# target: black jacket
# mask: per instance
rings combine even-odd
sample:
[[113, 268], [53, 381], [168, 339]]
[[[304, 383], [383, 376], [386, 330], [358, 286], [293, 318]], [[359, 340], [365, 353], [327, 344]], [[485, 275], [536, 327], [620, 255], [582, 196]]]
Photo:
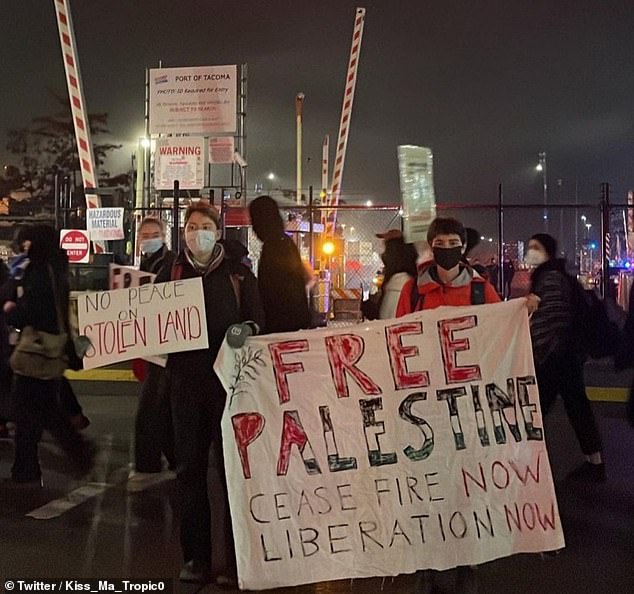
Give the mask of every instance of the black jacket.
[[158, 275], [164, 267], [170, 270], [177, 256], [174, 253], [168, 249], [166, 245], [163, 245], [163, 247], [155, 253], [148, 256], [143, 256], [140, 263], [140, 271]]
[[[23, 294], [17, 301], [17, 307], [7, 315], [7, 323], [19, 329], [29, 326], [41, 331], [56, 334], [67, 331], [68, 323], [69, 292], [68, 267], [65, 257], [59, 256], [51, 264], [36, 262], [31, 262], [26, 269], [22, 280]], [[56, 298], [62, 320], [62, 327], [60, 328], [56, 304]]]
[[[253, 274], [244, 266], [233, 263], [225, 259], [218, 268], [202, 276], [209, 346], [205, 351], [184, 352], [171, 354], [168, 361], [168, 368], [176, 366], [189, 366], [193, 358], [203, 358], [212, 366], [222, 345], [226, 331], [231, 325], [247, 321], [253, 321], [261, 328], [264, 324], [264, 316], [258, 293], [257, 282]], [[195, 278], [202, 275], [189, 264], [184, 252], [177, 257], [173, 266], [169, 268], [163, 267], [154, 282], [166, 282], [176, 277], [183, 279]], [[239, 306], [232, 276], [238, 281], [240, 302]]]
[[575, 353], [573, 326], [575, 311], [572, 280], [566, 272], [564, 260], [555, 259], [548, 261], [537, 268], [533, 273], [531, 279], [531, 292], [537, 295], [541, 300], [538, 308], [531, 317], [530, 325], [535, 364], [543, 364], [553, 353]]
[[288, 332], [310, 328], [310, 315], [306, 287], [306, 272], [297, 247], [288, 236], [283, 235], [278, 238], [264, 241], [258, 267], [258, 283], [266, 320], [265, 333]]

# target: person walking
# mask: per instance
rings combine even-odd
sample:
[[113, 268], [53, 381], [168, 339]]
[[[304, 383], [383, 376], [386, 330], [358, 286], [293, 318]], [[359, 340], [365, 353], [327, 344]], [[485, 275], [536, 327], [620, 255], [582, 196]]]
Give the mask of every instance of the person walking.
[[539, 298], [540, 302], [530, 321], [531, 336], [542, 414], [546, 416], [559, 394], [562, 398], [566, 412], [586, 460], [583, 464], [568, 475], [568, 479], [590, 482], [604, 482], [607, 477], [602, 455], [602, 439], [585, 389], [583, 369], [584, 355], [579, 350], [579, 332], [584, 332], [575, 316], [575, 279], [567, 274], [564, 260], [557, 258], [558, 251], [556, 239], [547, 234], [541, 233], [533, 236], [529, 241], [526, 260], [533, 269], [531, 277], [531, 293]]
[[504, 279], [503, 295], [504, 299], [510, 299], [512, 292], [512, 284], [516, 271], [514, 263], [508, 258], [503, 261], [503, 281]]
[[261, 196], [250, 202], [249, 211], [254, 232], [263, 243], [261, 254], [258, 265], [258, 284], [266, 321], [264, 333], [289, 332], [310, 328], [311, 322], [307, 291], [308, 278], [297, 247], [290, 237], [286, 235], [283, 222], [277, 203], [270, 196]]
[[[16, 418], [15, 457], [11, 476], [15, 482], [41, 482], [41, 471], [38, 458], [38, 444], [45, 428], [50, 432], [72, 461], [79, 475], [86, 475], [92, 467], [95, 454], [94, 445], [83, 438], [72, 424], [67, 412], [61, 408], [59, 397], [63, 369], [58, 376], [50, 379], [39, 379], [37, 369], [31, 372], [14, 368], [16, 374], [14, 388], [15, 414]], [[69, 302], [68, 263], [65, 253], [59, 249], [58, 233], [47, 225], [37, 225], [32, 228], [32, 236], [27, 254], [29, 262], [22, 279], [22, 294], [16, 301], [7, 301], [3, 308], [9, 324], [23, 331], [20, 341], [24, 339], [24, 330], [30, 327], [33, 331], [56, 335], [68, 333], [68, 308]]]
[[[221, 586], [236, 586], [237, 582], [234, 547], [229, 512], [222, 447], [221, 420], [224, 409], [226, 393], [212, 368], [228, 328], [248, 322], [243, 331], [254, 332], [265, 324], [255, 276], [244, 266], [226, 258], [224, 248], [218, 241], [221, 237], [219, 212], [205, 201], [189, 205], [185, 215], [185, 247], [178, 255], [171, 269], [164, 268], [156, 278], [157, 283], [181, 279], [202, 278], [209, 345], [207, 349], [169, 354], [166, 370], [166, 379], [169, 392], [177, 466], [177, 481], [182, 499], [180, 535], [184, 564], [180, 574], [181, 581], [204, 584], [211, 580], [211, 549], [224, 551], [227, 565], [216, 577], [216, 583]], [[225, 542], [214, 543], [212, 548], [210, 522], [211, 514], [207, 486], [209, 455], [211, 445], [214, 451], [213, 462], [220, 479], [219, 486], [226, 507], [223, 521]]]

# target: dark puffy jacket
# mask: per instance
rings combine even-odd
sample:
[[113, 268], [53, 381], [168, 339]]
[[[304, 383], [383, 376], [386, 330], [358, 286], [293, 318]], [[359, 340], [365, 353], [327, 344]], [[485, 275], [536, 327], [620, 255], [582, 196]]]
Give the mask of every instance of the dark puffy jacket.
[[266, 320], [265, 327], [265, 333], [288, 332], [310, 328], [311, 321], [306, 286], [306, 272], [297, 247], [287, 235], [281, 235], [280, 237], [266, 240], [263, 244], [261, 255], [258, 266], [258, 283]]
[[534, 358], [537, 365], [543, 364], [553, 353], [562, 354], [571, 354], [575, 353], [573, 325], [575, 314], [573, 287], [570, 277], [566, 272], [564, 260], [555, 259], [547, 262], [538, 267], [533, 273], [531, 279], [531, 291], [541, 299], [538, 309], [531, 315], [530, 326]]
[[140, 263], [140, 271], [158, 275], [164, 268], [171, 269], [176, 257], [174, 253], [168, 249], [166, 245], [163, 245], [163, 247], [155, 253], [148, 256], [143, 256]]

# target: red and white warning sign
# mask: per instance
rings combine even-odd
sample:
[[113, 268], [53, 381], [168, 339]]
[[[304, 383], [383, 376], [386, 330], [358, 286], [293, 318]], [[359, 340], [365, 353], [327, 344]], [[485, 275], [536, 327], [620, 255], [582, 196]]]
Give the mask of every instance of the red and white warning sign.
[[87, 231], [74, 229], [76, 230], [62, 230], [60, 233], [60, 247], [66, 251], [68, 257], [69, 263], [89, 263], [90, 247], [89, 236]]

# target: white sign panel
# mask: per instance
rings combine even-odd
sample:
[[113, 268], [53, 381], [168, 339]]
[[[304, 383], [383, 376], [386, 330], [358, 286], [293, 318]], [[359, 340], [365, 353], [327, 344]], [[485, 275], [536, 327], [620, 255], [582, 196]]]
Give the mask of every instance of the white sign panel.
[[240, 351], [224, 346], [214, 366], [229, 395], [222, 425], [224, 449], [240, 585], [244, 589], [268, 589], [329, 580], [397, 575], [431, 567], [438, 570], [482, 563], [518, 553], [561, 549], [564, 540], [545, 442], [525, 305], [520, 301], [464, 308], [448, 307], [341, 329], [316, 330], [251, 338]]
[[206, 316], [201, 278], [155, 284], [150, 284], [118, 290], [83, 293], [78, 296], [78, 313], [80, 334], [87, 335], [93, 345], [84, 358], [84, 368], [90, 369], [136, 358], [208, 348]]
[[404, 224], [404, 233], [406, 241], [411, 242], [425, 241], [430, 222], [436, 217], [436, 204], [433, 177], [433, 155], [431, 149], [412, 145], [402, 145], [397, 148]]
[[155, 156], [156, 166], [156, 190], [173, 190], [174, 182], [178, 180], [180, 189], [201, 189], [204, 185], [205, 163], [205, 139], [201, 137], [182, 137], [178, 138], [165, 138], [157, 139]]
[[122, 266], [114, 264], [110, 264], [109, 269], [109, 286], [110, 290], [137, 287], [153, 283], [156, 275], [151, 273], [141, 271], [134, 267]]
[[90, 235], [91, 241], [103, 241], [124, 239], [124, 230], [123, 228], [124, 208], [90, 208], [86, 210], [87, 229]]
[[199, 134], [232, 133], [236, 132], [237, 69], [235, 65], [221, 66], [156, 69], [150, 69], [150, 134]]
[[214, 137], [209, 139], [209, 148], [210, 162], [213, 164], [233, 164], [235, 159], [234, 152], [235, 154], [235, 142], [234, 137], [230, 136], [226, 137]]

